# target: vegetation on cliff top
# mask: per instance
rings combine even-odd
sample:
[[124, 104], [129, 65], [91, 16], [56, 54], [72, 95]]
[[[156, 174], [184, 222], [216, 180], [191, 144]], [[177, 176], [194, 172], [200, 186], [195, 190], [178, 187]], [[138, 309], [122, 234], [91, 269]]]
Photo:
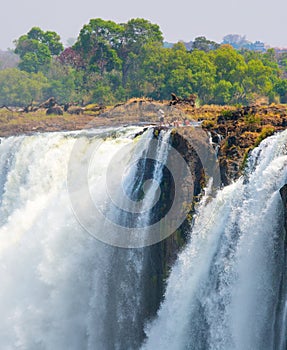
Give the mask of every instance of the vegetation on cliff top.
[[18, 68], [0, 70], [0, 104], [25, 106], [32, 101], [41, 101], [53, 96], [61, 103], [76, 101], [91, 103], [113, 104], [130, 98], [143, 96], [159, 99], [168, 99], [171, 92], [185, 98], [194, 92], [197, 96], [200, 104], [248, 104], [262, 98], [267, 102], [286, 102], [287, 82], [283, 77], [286, 72], [287, 60], [284, 55], [277, 57], [272, 49], [264, 53], [247, 50], [238, 51], [229, 45], [219, 45], [202, 37], [196, 39], [195, 44], [190, 51], [180, 42], [169, 48], [164, 47], [162, 34], [158, 25], [143, 19], [132, 19], [126, 23], [117, 23], [100, 19], [91, 19], [89, 23], [83, 26], [74, 45], [64, 50], [58, 34], [35, 27], [15, 41], [16, 47], [15, 51], [20, 57]]
[[[79, 115], [66, 112], [62, 115], [46, 115], [45, 110], [41, 109], [29, 113], [0, 109], [0, 136], [5, 136], [42, 131], [56, 131], [85, 129], [99, 126], [122, 125], [145, 122], [158, 124], [158, 110], [163, 109], [166, 115], [165, 122], [170, 124], [177, 119], [181, 125], [190, 121], [199, 121], [203, 129], [209, 132], [215, 147], [218, 148], [218, 157], [223, 173], [222, 178], [225, 183], [239, 175], [250, 150], [260, 143], [263, 139], [277, 131], [284, 130], [287, 125], [287, 105], [248, 106], [244, 107], [234, 106], [205, 105], [198, 108], [194, 108], [187, 104], [173, 106], [169, 105], [168, 101], [162, 102], [145, 99], [131, 99], [126, 103], [96, 111], [92, 104]], [[178, 132], [188, 139], [193, 127], [179, 127]]]
[[[64, 48], [57, 33], [35, 27], [15, 41], [16, 47], [15, 51], [20, 57], [18, 68], [7, 68], [0, 71], [0, 105], [13, 106], [33, 106], [32, 101], [36, 104], [52, 96], [61, 104], [69, 102], [77, 102], [85, 105], [92, 103], [111, 105], [145, 95], [147, 99], [134, 99], [113, 108], [104, 113], [92, 112], [93, 108], [85, 108], [79, 116], [65, 113], [61, 116], [47, 116], [41, 111], [30, 113], [28, 119], [20, 112], [0, 111], [0, 124], [1, 136], [37, 131], [47, 131], [71, 129], [80, 129], [84, 127], [142, 121], [149, 122], [157, 121], [156, 110], [167, 103], [151, 102], [150, 98], [158, 100], [168, 100], [171, 92], [184, 98], [192, 94], [197, 94], [200, 108], [194, 108], [183, 105], [165, 111], [171, 122], [172, 117], [203, 121], [202, 127], [210, 132], [217, 141], [217, 133], [221, 135], [219, 158], [229, 177], [239, 173], [242, 164], [250, 149], [266, 137], [276, 131], [286, 127], [286, 108], [282, 106], [267, 106], [271, 102], [287, 102], [287, 81], [284, 77], [287, 71], [287, 56], [276, 56], [275, 51], [271, 49], [264, 53], [247, 50], [235, 50], [231, 45], [220, 45], [201, 37], [196, 39], [192, 48], [188, 51], [184, 44], [180, 42], [169, 48], [163, 46], [163, 36], [158, 26], [143, 19], [134, 19], [122, 24], [100, 19], [91, 19], [89, 23], [83, 26], [73, 47]], [[259, 102], [267, 104], [256, 110], [247, 109], [241, 105]]]

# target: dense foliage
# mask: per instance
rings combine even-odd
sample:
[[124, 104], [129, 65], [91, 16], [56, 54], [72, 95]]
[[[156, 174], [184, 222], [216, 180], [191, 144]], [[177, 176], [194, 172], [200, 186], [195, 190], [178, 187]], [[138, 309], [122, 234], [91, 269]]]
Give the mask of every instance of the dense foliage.
[[74, 45], [64, 50], [58, 34], [50, 31], [45, 32], [37, 27], [32, 28], [27, 34], [23, 35], [15, 42], [16, 46], [15, 52], [21, 57], [18, 69], [5, 69], [0, 72], [0, 104], [21, 105], [29, 102], [54, 96], [59, 102], [78, 101], [110, 104], [130, 98], [144, 96], [159, 99], [169, 99], [172, 92], [182, 97], [187, 97], [192, 93], [197, 94], [200, 103], [233, 104], [247, 104], [263, 98], [267, 101], [286, 102], [287, 90], [287, 80], [285, 80], [287, 69], [287, 56], [277, 57], [273, 48], [264, 53], [256, 52], [246, 49], [235, 50], [230, 44], [220, 45], [203, 37], [196, 38], [192, 45], [192, 49], [188, 51], [183, 43], [179, 42], [172, 47], [164, 47], [162, 34], [159, 26], [144, 19], [132, 19], [126, 23], [119, 24], [97, 18], [83, 26]]

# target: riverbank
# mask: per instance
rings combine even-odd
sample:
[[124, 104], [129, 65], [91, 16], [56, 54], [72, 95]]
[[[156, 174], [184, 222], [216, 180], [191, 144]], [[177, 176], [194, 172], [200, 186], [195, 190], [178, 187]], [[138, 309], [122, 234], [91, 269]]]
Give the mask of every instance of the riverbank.
[[144, 99], [131, 99], [126, 103], [107, 108], [103, 112], [93, 113], [86, 111], [79, 115], [66, 113], [62, 115], [46, 115], [45, 110], [27, 113], [21, 112], [12, 112], [4, 109], [0, 110], [0, 137], [25, 134], [31, 134], [38, 132], [70, 131], [102, 127], [128, 125], [135, 124], [140, 125], [149, 124], [160, 125], [158, 110], [164, 110], [164, 124], [179, 130], [180, 134], [187, 138], [194, 138], [194, 133], [190, 132], [192, 125], [198, 125], [207, 132], [214, 146], [218, 151], [218, 158], [222, 172], [222, 180], [226, 184], [241, 175], [244, 164], [251, 149], [258, 145], [263, 139], [278, 131], [284, 130], [287, 126], [287, 105], [249, 106], [245, 107], [208, 105], [195, 108], [187, 104], [183, 104], [171, 107], [167, 101], [155, 101]]
[[114, 126], [130, 124], [159, 124], [158, 111], [162, 109], [165, 115], [165, 124], [172, 126], [183, 125], [185, 120], [189, 120], [191, 122], [196, 121], [211, 120], [223, 111], [232, 109], [234, 107], [218, 106], [204, 106], [197, 109], [187, 105], [169, 106], [169, 101], [154, 101], [147, 99], [132, 99], [127, 102], [106, 108], [96, 113], [84, 108], [81, 114], [70, 114], [66, 112], [62, 115], [47, 115], [45, 109], [38, 110], [34, 112], [26, 113], [22, 111], [10, 111], [6, 109], [0, 109], [0, 137], [5, 137], [24, 134], [31, 134], [35, 132], [69, 131], [108, 126]]

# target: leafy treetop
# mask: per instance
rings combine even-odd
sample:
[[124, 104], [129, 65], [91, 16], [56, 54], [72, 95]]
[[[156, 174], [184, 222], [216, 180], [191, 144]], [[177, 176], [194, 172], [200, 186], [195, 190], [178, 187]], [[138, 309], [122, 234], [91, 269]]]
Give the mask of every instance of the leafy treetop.
[[56, 56], [60, 54], [64, 49], [62, 44], [60, 41], [60, 36], [56, 32], [48, 31], [45, 32], [38, 27], [33, 27], [27, 34], [23, 35], [17, 40], [15, 42], [16, 46], [15, 51], [16, 54], [19, 54], [21, 60], [19, 68], [28, 72], [37, 72], [47, 66], [51, 61], [52, 56]]

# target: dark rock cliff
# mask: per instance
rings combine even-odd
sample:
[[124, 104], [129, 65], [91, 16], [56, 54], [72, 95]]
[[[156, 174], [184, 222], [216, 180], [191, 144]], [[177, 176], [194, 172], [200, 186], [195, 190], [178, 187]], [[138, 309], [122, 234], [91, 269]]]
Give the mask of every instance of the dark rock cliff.
[[[196, 128], [190, 127], [182, 127], [177, 129], [173, 129], [171, 133], [170, 142], [171, 147], [178, 152], [178, 156], [183, 158], [187, 165], [190, 171], [191, 177], [185, 176], [184, 169], [179, 168], [175, 170], [182, 175], [182, 180], [179, 189], [174, 188], [173, 175], [170, 171], [164, 171], [161, 186], [160, 206], [154, 210], [156, 222], [169, 211], [176, 190], [180, 190], [184, 194], [191, 190], [192, 199], [189, 203], [189, 212], [182, 224], [169, 237], [154, 245], [143, 248], [144, 264], [144, 272], [142, 276], [143, 293], [141, 302], [143, 307], [139, 329], [144, 329], [144, 325], [149, 320], [155, 317], [158, 309], [165, 293], [166, 283], [170, 270], [180, 252], [186, 244], [189, 238], [190, 229], [196, 204], [202, 196], [202, 189], [206, 185], [209, 178], [214, 178], [213, 186], [215, 190], [223, 185], [227, 184], [233, 179], [239, 176], [244, 160], [242, 154], [235, 160], [236, 164], [232, 169], [230, 163], [232, 156], [226, 157], [226, 151], [237, 143], [236, 139], [230, 138], [228, 145], [216, 132], [209, 132], [200, 127]], [[284, 205], [285, 211], [284, 222], [285, 230], [287, 230], [287, 184], [280, 190]], [[281, 295], [286, 292], [285, 277], [282, 271], [282, 278]], [[154, 127], [154, 139], [158, 138], [161, 130], [165, 127]], [[141, 343], [145, 336], [144, 331], [138, 335], [138, 341]], [[172, 163], [174, 155], [170, 151], [170, 155], [167, 161]], [[282, 312], [282, 305], [278, 301], [278, 314]], [[220, 151], [220, 147], [224, 142], [226, 148]], [[164, 231], [168, 229], [167, 227], [160, 227]], [[216, 160], [219, 153], [220, 159]]]
[[[215, 156], [213, 148], [210, 144], [208, 134], [202, 130], [198, 131], [189, 129], [190, 130], [174, 130], [171, 135], [170, 141], [171, 145], [183, 158], [187, 164], [190, 171], [191, 177], [183, 175], [184, 169], [176, 169], [182, 176], [181, 189], [174, 189], [184, 192], [192, 190], [192, 201], [189, 205], [189, 212], [184, 221], [176, 231], [164, 240], [152, 246], [144, 248], [146, 259], [145, 270], [146, 268], [144, 287], [145, 292], [144, 301], [147, 320], [155, 316], [164, 294], [166, 281], [171, 267], [175, 261], [178, 254], [185, 245], [188, 239], [194, 211], [194, 206], [200, 197], [202, 189], [206, 182], [206, 173], [213, 171]], [[166, 210], [165, 206], [169, 206], [173, 199], [174, 192], [171, 188], [172, 178], [172, 174], [168, 172], [163, 176], [161, 187], [163, 192], [164, 205], [161, 208], [162, 212]], [[154, 128], [154, 137], [158, 136], [159, 132], [162, 128]], [[162, 214], [158, 213], [159, 217]]]
[[284, 225], [286, 233], [287, 231], [287, 184], [285, 184], [280, 190], [280, 194], [283, 202], [284, 212]]
[[[277, 268], [281, 275], [279, 291], [276, 308], [275, 310], [276, 314], [276, 321], [274, 325], [275, 337], [279, 341], [282, 337], [282, 323], [284, 322], [286, 305], [285, 304], [287, 289], [287, 244], [286, 240], [287, 226], [287, 183], [280, 189], [280, 193], [282, 200], [283, 205], [282, 222], [282, 232], [281, 239], [277, 241], [277, 246], [275, 247], [279, 260]], [[282, 344], [277, 344], [277, 348], [282, 347]]]
[[[190, 208], [190, 212], [183, 224], [169, 237], [156, 245], [147, 248], [148, 258], [146, 280], [146, 315], [147, 319], [154, 317], [162, 300], [164, 294], [166, 281], [171, 267], [175, 261], [178, 254], [185, 245], [188, 239], [194, 211], [194, 206], [201, 196], [202, 189], [210, 176], [215, 176], [215, 187], [228, 184], [232, 180], [237, 178], [241, 173], [243, 164], [245, 160], [242, 154], [238, 158], [226, 157], [225, 150], [218, 152], [219, 147], [222, 142], [220, 138], [216, 139], [218, 134], [217, 133], [209, 134], [202, 129], [188, 128], [184, 128], [174, 129], [171, 136], [171, 144], [182, 156], [187, 163], [192, 174], [192, 184], [183, 180], [182, 186], [187, 189], [191, 186], [193, 189], [193, 202]], [[285, 249], [286, 252], [286, 242], [285, 237], [287, 230], [287, 184], [280, 191], [284, 205], [284, 221], [283, 225], [285, 229], [283, 234]], [[163, 188], [165, 195], [165, 200], [168, 202], [172, 200], [170, 194], [169, 179], [164, 179]], [[282, 269], [282, 279], [281, 294], [283, 295], [287, 289], [284, 281], [286, 280], [284, 269]], [[277, 313], [282, 312], [282, 306], [279, 300]], [[219, 161], [214, 160], [216, 153], [219, 154]], [[158, 132], [162, 128], [155, 128], [155, 136]], [[286, 266], [286, 255], [283, 262]], [[235, 163], [231, 167], [231, 161]], [[234, 143], [237, 140], [229, 141]]]

